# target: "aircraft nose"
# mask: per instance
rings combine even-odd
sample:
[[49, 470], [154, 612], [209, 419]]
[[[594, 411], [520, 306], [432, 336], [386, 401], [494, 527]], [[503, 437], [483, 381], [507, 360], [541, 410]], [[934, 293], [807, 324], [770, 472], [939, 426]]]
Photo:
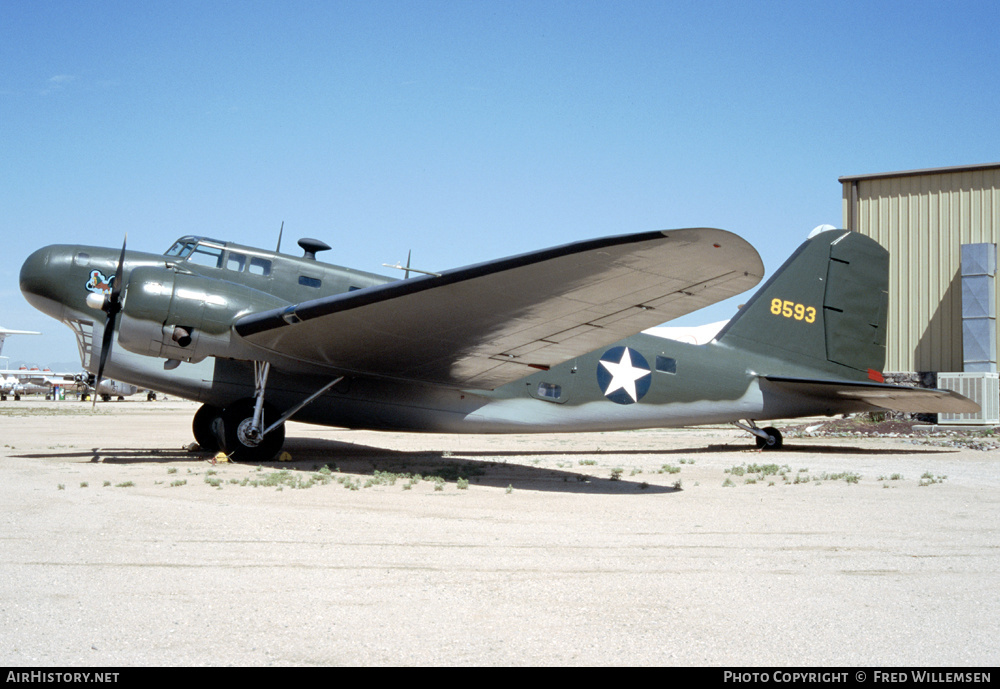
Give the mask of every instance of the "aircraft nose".
[[28, 302], [45, 313], [58, 317], [55, 312], [61, 310], [61, 303], [60, 294], [62, 285], [57, 273], [63, 262], [59, 247], [49, 246], [34, 252], [26, 259], [21, 268], [20, 275], [20, 289]]
[[25, 296], [34, 295], [42, 296], [47, 286], [46, 276], [51, 257], [51, 247], [45, 247], [34, 252], [26, 259], [21, 268], [20, 275], [20, 287]]

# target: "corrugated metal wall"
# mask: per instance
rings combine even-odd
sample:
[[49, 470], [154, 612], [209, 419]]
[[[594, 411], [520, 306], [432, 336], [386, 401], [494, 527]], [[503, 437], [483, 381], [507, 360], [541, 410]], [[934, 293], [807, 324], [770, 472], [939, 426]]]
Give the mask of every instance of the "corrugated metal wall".
[[842, 177], [844, 226], [872, 237], [890, 251], [889, 328], [886, 371], [963, 371], [960, 244], [987, 242], [997, 243], [1000, 232], [1000, 165], [971, 168], [951, 168], [864, 177]]

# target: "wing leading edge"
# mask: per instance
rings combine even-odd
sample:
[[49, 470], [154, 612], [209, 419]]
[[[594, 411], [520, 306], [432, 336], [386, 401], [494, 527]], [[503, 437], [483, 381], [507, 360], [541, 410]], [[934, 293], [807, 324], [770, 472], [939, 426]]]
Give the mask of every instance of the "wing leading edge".
[[249, 344], [280, 356], [331, 369], [488, 390], [570, 359], [750, 289], [760, 281], [764, 269], [757, 251], [741, 237], [720, 229], [698, 228], [643, 233], [585, 241], [448, 271], [437, 276], [422, 276], [246, 316], [236, 321], [235, 330]]

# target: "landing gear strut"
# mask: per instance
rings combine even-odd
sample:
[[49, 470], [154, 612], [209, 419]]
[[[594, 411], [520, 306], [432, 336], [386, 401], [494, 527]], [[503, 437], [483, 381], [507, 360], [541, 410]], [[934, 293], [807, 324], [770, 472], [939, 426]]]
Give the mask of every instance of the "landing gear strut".
[[747, 425], [737, 422], [733, 424], [755, 436], [756, 447], [761, 450], [779, 450], [782, 446], [782, 435], [776, 428], [772, 427], [758, 428], [753, 420], [748, 420]]
[[261, 405], [261, 414], [257, 415], [258, 402], [263, 400], [244, 399], [226, 408], [221, 415], [222, 435], [222, 449], [236, 461], [270, 461], [278, 454], [284, 442], [285, 434], [284, 419], [268, 428], [265, 432], [260, 429], [265, 413], [269, 419], [278, 414], [268, 405]]
[[[331, 381], [301, 402], [282, 413], [264, 401], [270, 363], [254, 362], [255, 393], [253, 398], [245, 398], [223, 408], [206, 404], [199, 409], [194, 418], [192, 428], [196, 440], [203, 449], [210, 451], [223, 451], [236, 461], [270, 461], [280, 452], [285, 436], [284, 422], [296, 413], [342, 380], [342, 376]], [[265, 421], [271, 422], [265, 426]]]

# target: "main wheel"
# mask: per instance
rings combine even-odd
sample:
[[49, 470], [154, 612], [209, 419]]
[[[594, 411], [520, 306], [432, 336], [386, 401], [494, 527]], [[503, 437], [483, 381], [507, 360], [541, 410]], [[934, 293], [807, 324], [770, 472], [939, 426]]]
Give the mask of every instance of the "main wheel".
[[756, 445], [758, 449], [767, 450], [776, 450], [782, 448], [782, 435], [775, 427], [767, 427], [761, 430], [768, 434], [769, 438], [765, 439], [758, 436], [755, 436]]
[[[223, 451], [237, 461], [270, 461], [277, 455], [284, 443], [285, 431], [283, 423], [261, 438], [254, 438], [251, 430], [254, 412], [254, 400], [243, 400], [227, 408], [222, 412], [223, 440]], [[276, 418], [279, 414], [271, 407], [265, 404], [263, 418], [263, 425], [266, 429], [270, 419]]]
[[204, 451], [217, 452], [221, 447], [221, 439], [222, 409], [211, 405], [206, 404], [201, 406], [194, 416], [192, 423], [192, 430], [196, 442]]

